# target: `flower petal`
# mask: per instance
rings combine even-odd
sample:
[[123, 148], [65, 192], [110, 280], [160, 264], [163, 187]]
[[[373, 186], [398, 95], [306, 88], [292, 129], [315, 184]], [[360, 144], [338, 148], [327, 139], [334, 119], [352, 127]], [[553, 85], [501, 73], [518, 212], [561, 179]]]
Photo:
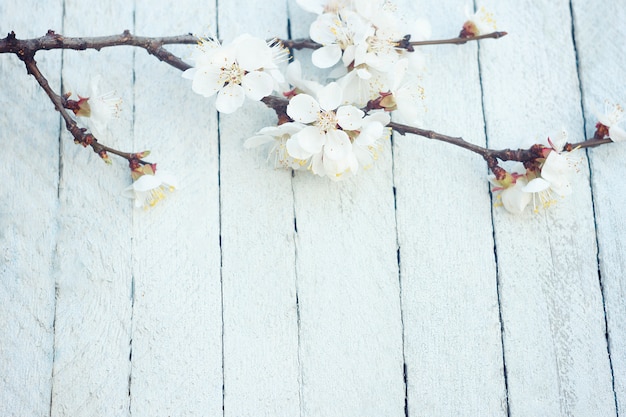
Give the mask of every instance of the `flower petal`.
[[336, 14], [330, 13], [326, 13], [321, 15], [310, 25], [309, 34], [310, 38], [315, 42], [324, 45], [336, 44], [337, 40], [337, 36], [335, 35], [338, 24], [340, 27], [341, 22]]
[[337, 63], [341, 59], [342, 53], [341, 48], [335, 44], [331, 44], [333, 45], [324, 46], [314, 51], [313, 52], [311, 58], [314, 65], [319, 68], [327, 68], [331, 67]]
[[182, 73], [182, 77], [186, 79], [191, 79], [192, 81], [194, 77], [196, 72], [197, 72], [197, 68], [193, 68], [193, 67], [186, 70]]
[[341, 104], [342, 100], [342, 91], [340, 86], [336, 82], [332, 82], [327, 85], [320, 90], [318, 98], [319, 100], [319, 105], [322, 109], [327, 111], [334, 110]]
[[535, 193], [543, 191], [549, 188], [550, 188], [550, 183], [544, 179], [542, 178], [535, 178], [522, 188], [522, 191], [529, 193]]
[[252, 71], [244, 76], [242, 82], [242, 86], [246, 95], [253, 100], [260, 100], [272, 93], [274, 84], [273, 78], [267, 73], [259, 71]]
[[304, 150], [311, 154], [319, 153], [326, 142], [327, 138], [326, 137], [327, 135], [314, 126], [306, 127], [296, 134], [291, 137], [296, 138], [300, 147]]
[[244, 148], [248, 149], [260, 146], [264, 144], [269, 143], [275, 140], [273, 136], [269, 135], [257, 135], [247, 139], [244, 143]]
[[383, 125], [377, 122], [371, 122], [366, 124], [360, 129], [360, 133], [355, 140], [355, 144], [356, 143], [361, 146], [371, 146], [375, 144], [377, 140], [383, 136], [384, 130]]
[[312, 156], [311, 167], [313, 173], [317, 175], [322, 176], [326, 175], [323, 158], [323, 153], [319, 153]]
[[236, 42], [236, 58], [238, 63], [241, 68], [247, 71], [252, 71], [272, 65], [272, 50], [267, 44], [265, 40], [245, 34], [238, 37], [234, 42]]
[[215, 104], [216, 108], [219, 112], [228, 114], [232, 113], [242, 106], [245, 99], [244, 89], [240, 85], [236, 84], [229, 84], [219, 91]]
[[516, 214], [520, 214], [526, 207], [532, 199], [532, 193], [523, 190], [525, 183], [519, 180], [515, 185], [506, 189], [502, 191], [501, 196], [503, 205], [505, 209], [511, 213]]
[[287, 107], [287, 114], [295, 121], [303, 123], [310, 123], [317, 120], [320, 112], [320, 107], [317, 101], [312, 97], [306, 94], [299, 94], [291, 99]]
[[363, 120], [365, 113], [361, 110], [354, 106], [349, 105], [339, 107], [336, 113], [338, 124], [345, 130], [356, 130], [362, 126]]
[[623, 129], [617, 126], [613, 126], [609, 128], [609, 135], [613, 142], [619, 142], [626, 141], [626, 131]]
[[332, 160], [336, 161], [344, 159], [348, 157], [352, 150], [352, 145], [348, 136], [344, 131], [338, 130], [331, 130], [326, 133], [326, 143], [324, 147], [324, 156]]
[[311, 157], [312, 153], [305, 150], [301, 147], [298, 138], [293, 136], [287, 140], [286, 145], [287, 153], [293, 158], [302, 160], [306, 160]]
[[219, 91], [223, 87], [223, 83], [218, 73], [211, 71], [207, 68], [197, 70], [194, 75], [192, 85], [192, 90], [196, 93], [201, 95], [205, 97], [210, 97]]

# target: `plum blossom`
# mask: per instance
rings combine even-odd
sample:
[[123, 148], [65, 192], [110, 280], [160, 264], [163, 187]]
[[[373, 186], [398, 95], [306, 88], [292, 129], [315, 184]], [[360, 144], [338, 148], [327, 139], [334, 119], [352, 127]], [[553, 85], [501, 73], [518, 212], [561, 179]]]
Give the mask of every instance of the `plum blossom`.
[[491, 191], [500, 191], [498, 198], [502, 204], [503, 207], [509, 212], [513, 214], [519, 214], [523, 212], [532, 199], [532, 193], [525, 191], [524, 188], [527, 184], [527, 180], [522, 177], [516, 180], [516, 182], [505, 188], [495, 188]]
[[354, 59], [356, 45], [363, 43], [369, 34], [373, 32], [373, 28], [356, 13], [349, 10], [343, 10], [338, 13], [325, 13], [320, 15], [311, 25], [309, 34], [312, 40], [323, 46], [312, 53], [312, 61], [315, 66], [321, 68], [328, 68], [343, 60], [343, 64], [347, 67]]
[[378, 158], [391, 135], [391, 129], [385, 126], [390, 122], [389, 112], [381, 111], [376, 111], [364, 117], [361, 128], [353, 142], [353, 156], [355, 160], [351, 164], [351, 172], [356, 173], [359, 168], [369, 169]]
[[323, 87], [321, 83], [303, 78], [301, 64], [299, 60], [295, 60], [288, 65], [285, 74], [286, 80], [295, 88], [291, 91], [284, 93], [287, 96], [296, 93], [305, 93], [316, 97], [318, 91]]
[[397, 64], [392, 78], [393, 82], [390, 89], [391, 96], [393, 100], [392, 109], [397, 111], [395, 120], [403, 123], [416, 124], [420, 122], [419, 114], [424, 111], [424, 89], [417, 82], [414, 77], [408, 81], [406, 75], [409, 70], [409, 62], [405, 59], [401, 59]]
[[[542, 206], [546, 208], [556, 203], [556, 196], [564, 197], [572, 194], [571, 185], [569, 179], [570, 169], [570, 165], [567, 157], [555, 151], [551, 151], [541, 167], [540, 176], [530, 180], [527, 185], [522, 188], [522, 191], [533, 194], [533, 201], [537, 198]], [[536, 201], [535, 203], [535, 211], [538, 211]]]
[[156, 165], [147, 164], [133, 170], [131, 174], [133, 177], [134, 182], [122, 192], [122, 195], [128, 198], [134, 199], [134, 204], [135, 208], [139, 208], [148, 209], [155, 206], [159, 202], [166, 198], [168, 193], [173, 192], [178, 185], [178, 181], [173, 175], [163, 171], [156, 171]]
[[484, 7], [480, 7], [476, 12], [472, 14], [467, 6], [465, 12], [468, 20], [464, 24], [459, 36], [463, 38], [468, 38], [483, 35], [496, 31], [496, 22], [492, 13], [488, 12]]
[[268, 157], [268, 161], [273, 159], [275, 167], [290, 168], [296, 170], [301, 169], [307, 164], [308, 160], [297, 159], [291, 156], [287, 151], [286, 143], [289, 138], [300, 131], [305, 125], [295, 122], [289, 122], [276, 126], [271, 126], [263, 128], [254, 136], [248, 139], [244, 144], [244, 148], [251, 148], [261, 146], [269, 143], [272, 144]]
[[215, 105], [218, 111], [225, 113], [232, 113], [242, 106], [246, 97], [257, 101], [271, 94], [284, 81], [278, 70], [278, 61], [286, 58], [286, 52], [275, 43], [265, 41], [247, 34], [239, 35], [230, 45], [222, 45], [218, 41], [208, 40], [203, 40], [193, 56], [196, 66], [183, 72], [183, 77], [193, 80], [192, 87], [193, 91], [206, 97], [210, 97], [217, 93]]
[[363, 122], [364, 112], [351, 105], [340, 106], [342, 100], [340, 87], [335, 83], [331, 83], [319, 91], [318, 100], [307, 94], [299, 94], [292, 98], [287, 108], [287, 114], [296, 122], [307, 124], [304, 128], [290, 137], [286, 144], [289, 155], [298, 160], [311, 160], [310, 166], [314, 174], [322, 176], [336, 177], [350, 169], [352, 147], [352, 143], [346, 131], [359, 129]]
[[348, 8], [351, 4], [351, 0], [296, 0], [297, 4], [301, 7], [306, 11], [320, 15], [324, 13], [336, 13], [344, 8]]
[[70, 107], [76, 115], [82, 118], [90, 131], [97, 137], [102, 138], [106, 136], [108, 123], [114, 118], [119, 116], [122, 100], [113, 90], [103, 93], [101, 90], [101, 84], [102, 76], [98, 74], [92, 77], [90, 81], [89, 86], [84, 97], [77, 93], [78, 101], [70, 101], [73, 103]]
[[610, 137], [613, 142], [617, 142], [626, 141], [626, 130], [618, 125], [624, 120], [624, 111], [621, 105], [617, 104], [613, 104], [607, 101], [605, 104], [605, 110], [604, 114], [597, 113], [596, 116], [598, 120], [595, 137], [599, 139]]
[[580, 162], [580, 158], [574, 158], [570, 152], [563, 152], [563, 146], [567, 140], [567, 132], [563, 131], [554, 143], [549, 138], [548, 141], [552, 147], [545, 159], [539, 166], [539, 172], [531, 171], [527, 173], [528, 184], [522, 188], [523, 191], [532, 194], [534, 206], [534, 211], [537, 212], [538, 208], [537, 199], [542, 207], [546, 208], [555, 204], [558, 197], [566, 197], [572, 193], [570, 178]]
[[525, 170], [521, 163], [514, 163], [510, 173], [508, 170], [500, 181], [493, 176], [488, 179], [494, 185], [493, 192], [499, 192], [497, 197], [499, 201], [497, 205], [501, 204], [507, 211], [513, 214], [519, 214], [523, 212], [532, 199], [532, 193], [525, 191], [524, 188], [528, 183], [524, 174]]

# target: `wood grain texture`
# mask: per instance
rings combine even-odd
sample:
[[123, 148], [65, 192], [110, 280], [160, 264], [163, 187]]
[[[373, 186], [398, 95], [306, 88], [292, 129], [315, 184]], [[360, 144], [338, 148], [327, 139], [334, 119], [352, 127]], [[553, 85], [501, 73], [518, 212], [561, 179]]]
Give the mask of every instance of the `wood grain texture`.
[[[597, 272], [595, 234], [586, 163], [583, 154], [578, 173], [572, 185], [573, 194], [549, 209], [535, 214], [529, 211], [515, 218], [502, 210], [493, 211], [504, 330], [504, 341], [510, 412], [511, 416], [541, 415], [546, 416], [614, 416], [615, 412], [606, 344], [602, 301]], [[497, 14], [499, 24], [511, 34], [501, 42], [485, 42], [479, 45], [488, 141], [491, 147], [517, 146], [525, 141], [539, 142], [565, 128], [576, 141], [582, 131], [581, 100], [570, 23], [569, 2], [563, 1], [542, 3], [488, 1], [480, 3]]]
[[[394, 138], [394, 174], [397, 196], [398, 237], [400, 252], [408, 389], [409, 416], [479, 415], [503, 416], [507, 414], [491, 214], [491, 204], [485, 163], [480, 157], [449, 145], [415, 136], [404, 137], [396, 134]], [[477, 51], [476, 43], [459, 46], [447, 45], [422, 48], [419, 52], [426, 56], [426, 69], [422, 79], [425, 95], [421, 126], [455, 136], [464, 136], [466, 140], [484, 146], [485, 141]], [[398, 5], [409, 16], [427, 18], [434, 26], [433, 39], [449, 38], [457, 35], [465, 19], [464, 9], [457, 1], [441, 2], [435, 7], [427, 8], [425, 2], [417, 3], [405, 1]]]
[[[2, 181], [0, 188], [0, 416], [48, 416], [50, 402], [54, 331], [55, 286], [53, 274], [55, 241], [57, 230], [58, 200], [59, 117], [34, 78], [27, 75], [25, 66], [16, 56], [2, 55], [0, 59], [0, 103], [4, 109], [0, 114], [0, 177]], [[30, 20], [31, 13], [42, 14], [44, 7], [38, 1], [0, 2], [0, 28], [4, 34], [13, 30], [19, 38], [41, 36], [52, 26], [61, 26], [62, 6], [60, 0], [46, 3], [47, 19]], [[47, 75], [52, 87], [60, 88], [61, 53], [57, 53], [38, 55], [37, 60], [41, 71]]]
[[[51, 416], [129, 415], [128, 381], [130, 368], [131, 288], [131, 213], [129, 201], [120, 198], [121, 190], [129, 183], [124, 161], [116, 160], [114, 168], [105, 164], [90, 150], [75, 145], [70, 135], [64, 131], [61, 146], [61, 175], [59, 191], [60, 205], [56, 258], [57, 305], [55, 323], [55, 351]], [[119, 118], [111, 120], [108, 131], [102, 132], [99, 138], [105, 144], [127, 150], [132, 144], [132, 92], [131, 50], [110, 50], [81, 52], [65, 51], [63, 55], [63, 92], [71, 91], [82, 96], [90, 96], [89, 84], [99, 73], [103, 78], [98, 92], [103, 93], [113, 90], [122, 97], [123, 105]], [[132, 25], [132, 6], [125, 2], [93, 3], [65, 0], [62, 32], [68, 36], [77, 35], [90, 36], [118, 33]]]
[[[599, 252], [599, 265], [604, 298], [616, 398], [618, 410], [626, 410], [626, 302], [626, 226], [626, 183], [622, 180], [626, 175], [626, 148], [620, 143], [589, 151], [593, 197]], [[586, 137], [593, 137], [597, 119], [594, 113], [604, 112], [604, 102], [626, 104], [626, 57], [623, 52], [623, 45], [626, 33], [623, 23], [626, 19], [626, 2], [622, 0], [603, 4], [602, 8], [590, 2], [572, 1], [574, 25], [585, 120]]]
[[[402, 331], [395, 226], [391, 149], [388, 145], [372, 169], [360, 171], [356, 177], [340, 182], [314, 176], [307, 172], [297, 172], [294, 178], [295, 215], [297, 224], [297, 254], [296, 258], [300, 325], [300, 357], [302, 373], [302, 414], [308, 416], [397, 416], [403, 414], [405, 391], [403, 373]], [[289, 3], [292, 37], [308, 37], [308, 28], [315, 16], [303, 12], [293, 1]], [[301, 55], [304, 74], [315, 75], [308, 54]]]
[[[136, 416], [173, 416], [222, 415], [222, 329], [220, 276], [218, 160], [217, 139], [218, 126], [215, 112], [204, 99], [191, 91], [189, 80], [182, 79], [180, 71], [156, 60], [142, 50], [134, 50], [135, 80], [133, 94], [135, 99], [134, 140], [133, 149], [138, 150], [149, 149], [153, 152], [147, 159], [157, 162], [158, 169], [174, 173], [180, 181], [180, 188], [150, 211], [136, 210], [133, 214], [133, 271], [134, 293], [132, 340], [131, 415]], [[160, 8], [146, 2], [137, 2], [134, 13], [136, 34], [155, 36], [181, 34], [189, 32], [204, 34], [209, 26], [215, 26], [215, 4], [181, 0], [176, 7]], [[189, 58], [191, 48], [184, 46], [170, 49], [184, 58]]]
[[[297, 416], [300, 411], [298, 353], [298, 321], [296, 313], [294, 223], [291, 172], [275, 169], [266, 161], [268, 155], [259, 149], [247, 150], [243, 148], [243, 142], [261, 128], [276, 123], [276, 118], [272, 110], [265, 108], [263, 104], [247, 100], [243, 107], [234, 114], [220, 114], [220, 165], [222, 269], [224, 337], [224, 416]], [[264, 1], [262, 8], [244, 0], [218, 2], [218, 33], [220, 38], [229, 41], [241, 34], [246, 33], [264, 38], [286, 36], [287, 20], [285, 1]], [[212, 105], [213, 98], [206, 105]]]

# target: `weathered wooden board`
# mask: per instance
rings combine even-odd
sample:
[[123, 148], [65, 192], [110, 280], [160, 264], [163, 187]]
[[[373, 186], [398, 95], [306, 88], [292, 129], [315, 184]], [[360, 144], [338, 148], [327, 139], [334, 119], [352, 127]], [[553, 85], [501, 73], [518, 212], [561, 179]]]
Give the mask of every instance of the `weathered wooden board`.
[[[300, 407], [298, 349], [298, 321], [296, 309], [296, 296], [293, 198], [290, 171], [274, 170], [266, 160], [266, 154], [258, 149], [248, 150], [243, 148], [243, 142], [261, 128], [275, 123], [277, 117], [261, 103], [247, 101], [242, 108], [232, 115], [220, 114], [220, 190], [224, 342], [224, 413], [229, 416], [298, 415]], [[286, 36], [287, 24], [286, 6], [284, 1], [264, 2], [263, 7], [252, 7], [251, 3], [241, 0], [233, 1], [229, 0], [218, 3], [218, 36], [226, 41], [231, 41], [238, 35], [245, 33], [264, 38]]]
[[[133, 147], [137, 151], [149, 149], [153, 152], [147, 159], [158, 163], [158, 169], [176, 174], [180, 183], [179, 190], [149, 211], [138, 210], [133, 213], [133, 244], [132, 248], [134, 295], [132, 341], [131, 416], [222, 415], [222, 316], [220, 276], [218, 158], [217, 137], [218, 128], [216, 113], [205, 100], [191, 91], [189, 80], [183, 79], [179, 71], [154, 59], [142, 50], [134, 50], [135, 65]], [[158, 36], [183, 34], [191, 31], [200, 34], [215, 26], [215, 5], [191, 1], [178, 1], [177, 7], [164, 9], [147, 2], [138, 2], [134, 13], [135, 33], [143, 35]], [[169, 48], [186, 59], [190, 54], [190, 47]]]
[[[618, 410], [624, 410], [626, 406], [626, 221], [626, 166], [626, 148], [623, 143], [589, 150], [595, 221], [597, 230], [599, 269], [604, 299], [611, 360], [613, 368], [615, 398]], [[614, 104], [626, 105], [626, 56], [623, 51], [626, 32], [623, 23], [626, 19], [626, 2], [622, 0], [602, 4], [602, 8], [592, 2], [572, 1], [576, 47], [585, 121], [585, 132], [588, 138], [593, 136], [597, 119], [593, 112], [605, 112], [604, 105], [606, 99]]]
[[[394, 175], [397, 192], [397, 213], [407, 373], [409, 416], [458, 415], [475, 416], [479, 415], [502, 416], [507, 415], [491, 210], [486, 164], [481, 157], [441, 142], [432, 142], [416, 136], [405, 137], [395, 134], [394, 139]], [[422, 82], [425, 91], [423, 127], [454, 136], [464, 136], [466, 140], [484, 146], [485, 141], [477, 49], [476, 43], [460, 46], [451, 45], [424, 47], [420, 50], [428, 58]], [[462, 5], [456, 1], [441, 2], [427, 9], [427, 2], [407, 2], [398, 4], [412, 18], [425, 17], [434, 24], [433, 39], [455, 37], [466, 19]]]
[[[402, 329], [396, 242], [391, 150], [388, 145], [372, 169], [360, 171], [356, 177], [340, 182], [314, 176], [306, 172], [297, 172], [293, 183], [297, 229], [296, 273], [300, 318], [300, 358], [302, 377], [302, 407], [304, 415], [378, 416], [403, 414], [405, 394], [403, 375]], [[315, 17], [301, 10], [295, 1], [290, 1], [291, 35], [295, 38], [307, 37], [310, 23]], [[303, 73], [313, 75], [317, 72], [312, 68], [307, 54], [302, 54]]]
[[[586, 163], [582, 154], [579, 171], [572, 185], [573, 195], [534, 215], [531, 210], [516, 218], [502, 210], [493, 211], [503, 327], [503, 339], [510, 412], [511, 416], [543, 415], [610, 416], [615, 414], [609, 362], [606, 345], [603, 307], [597, 271], [594, 219]], [[575, 141], [583, 131], [579, 84], [570, 21], [569, 1], [541, 2], [486, 1], [482, 3], [500, 17], [499, 22], [510, 34], [505, 41], [481, 44], [479, 53], [488, 142], [492, 148], [515, 147], [522, 143], [545, 142], [547, 136], [555, 137], [564, 127]]]
[[[27, 75], [25, 65], [15, 56], [0, 56], [0, 103], [3, 110], [0, 114], [0, 178], [3, 182], [0, 186], [0, 416], [49, 415], [54, 335], [54, 254], [57, 236], [59, 148], [60, 124], [51, 104], [33, 77]], [[20, 39], [44, 35], [51, 26], [60, 26], [62, 17], [62, 1], [49, 1], [45, 7], [47, 19], [33, 21], [27, 16], [43, 13], [44, 6], [36, 1], [0, 2], [0, 30], [4, 35], [13, 30]], [[57, 52], [36, 55], [41, 72], [45, 72], [51, 85], [58, 89], [60, 85], [61, 53]]]
[[[61, 144], [58, 230], [54, 274], [57, 284], [53, 385], [51, 407], [51, 416], [127, 415], [129, 411], [128, 387], [130, 367], [131, 291], [131, 236], [132, 215], [129, 202], [120, 197], [121, 190], [128, 185], [128, 174], [118, 160], [113, 168], [104, 163], [91, 150], [75, 145], [71, 136], [64, 131]], [[98, 139], [115, 148], [128, 149], [132, 143], [131, 133], [133, 100], [132, 91], [132, 50], [105, 49], [101, 51], [63, 51], [63, 92], [71, 91], [74, 95], [91, 96], [89, 85], [98, 74], [103, 77], [98, 93], [114, 90], [122, 97], [123, 107], [118, 119], [111, 120], [108, 132], [102, 132]], [[66, 0], [64, 4], [63, 24], [57, 30], [67, 36], [91, 36], [118, 33], [132, 24], [133, 6], [123, 2], [89, 4], [85, 2]]]

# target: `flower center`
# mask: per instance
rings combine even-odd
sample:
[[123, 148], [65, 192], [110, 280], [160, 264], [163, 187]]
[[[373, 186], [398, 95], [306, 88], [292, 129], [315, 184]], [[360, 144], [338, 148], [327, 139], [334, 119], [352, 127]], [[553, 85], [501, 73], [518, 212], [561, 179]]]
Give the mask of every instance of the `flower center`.
[[389, 53], [397, 47], [397, 42], [390, 39], [384, 38], [379, 37], [375, 35], [368, 37], [366, 41], [368, 45], [368, 52], [376, 54], [382, 54]]
[[335, 36], [337, 45], [343, 50], [354, 43], [352, 37], [353, 39], [353, 34], [348, 28], [344, 22], [338, 18], [332, 23], [335, 24], [331, 28], [331, 33]]
[[321, 111], [318, 116], [318, 120], [316, 124], [320, 130], [326, 133], [330, 130], [336, 129], [338, 124], [338, 120], [334, 111]]
[[235, 84], [241, 84], [243, 76], [245, 75], [245, 70], [239, 67], [237, 63], [233, 63], [231, 66], [222, 68], [222, 75], [224, 79], [224, 83]]

